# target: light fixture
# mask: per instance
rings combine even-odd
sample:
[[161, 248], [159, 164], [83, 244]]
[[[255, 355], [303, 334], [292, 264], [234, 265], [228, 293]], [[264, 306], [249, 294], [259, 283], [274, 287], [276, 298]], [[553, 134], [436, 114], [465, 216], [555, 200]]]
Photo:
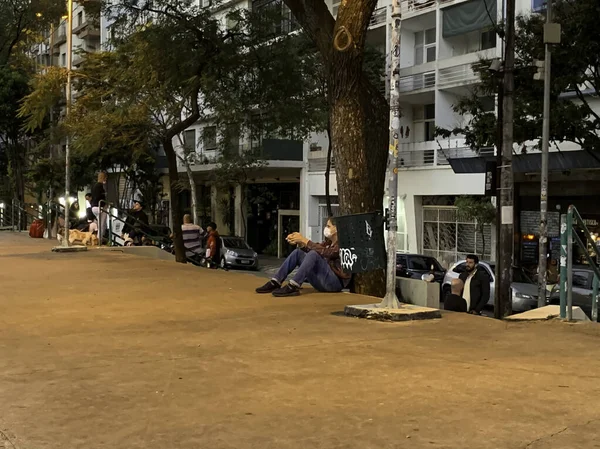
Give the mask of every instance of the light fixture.
[[65, 205], [65, 199], [64, 197], [60, 197], [59, 200], [59, 204], [63, 206]]
[[0, 203], [0, 208], [4, 209], [5, 205], [4, 203]]

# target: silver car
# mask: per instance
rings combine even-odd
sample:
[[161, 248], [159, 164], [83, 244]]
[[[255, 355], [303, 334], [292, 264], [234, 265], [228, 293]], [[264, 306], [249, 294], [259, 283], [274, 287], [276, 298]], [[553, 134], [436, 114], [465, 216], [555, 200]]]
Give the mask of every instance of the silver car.
[[[538, 286], [521, 270], [513, 270], [513, 282], [511, 283], [512, 295], [512, 310], [516, 312], [521, 312], [537, 308]], [[458, 278], [460, 274], [466, 270], [466, 260], [461, 260], [452, 265], [448, 270], [445, 276], [442, 287], [443, 297], [449, 294], [452, 280]], [[481, 261], [479, 264], [479, 269], [485, 269], [490, 277], [490, 298], [487, 304], [493, 307], [494, 303], [495, 281], [495, 264]]]
[[221, 256], [220, 264], [221, 268], [245, 268], [257, 271], [259, 267], [258, 259], [258, 255], [246, 242], [243, 238], [239, 237], [228, 236], [226, 237], [221, 237], [221, 248], [220, 252]]

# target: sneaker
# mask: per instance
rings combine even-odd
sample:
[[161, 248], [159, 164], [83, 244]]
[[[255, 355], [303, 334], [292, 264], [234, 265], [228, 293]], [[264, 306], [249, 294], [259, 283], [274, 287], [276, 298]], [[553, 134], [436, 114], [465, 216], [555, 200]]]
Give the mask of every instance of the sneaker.
[[277, 289], [272, 292], [273, 296], [278, 297], [282, 297], [297, 296], [300, 294], [300, 290], [301, 289], [289, 283], [285, 286]]
[[260, 294], [270, 293], [278, 289], [280, 289], [281, 285], [275, 281], [271, 280], [261, 287], [257, 288], [255, 291]]

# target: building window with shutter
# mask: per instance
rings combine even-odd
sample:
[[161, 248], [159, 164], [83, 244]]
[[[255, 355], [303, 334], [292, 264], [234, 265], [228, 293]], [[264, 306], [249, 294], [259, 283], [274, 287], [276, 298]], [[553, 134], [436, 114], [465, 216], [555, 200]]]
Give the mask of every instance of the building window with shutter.
[[419, 65], [436, 60], [436, 28], [432, 28], [427, 30], [415, 33], [415, 65]]

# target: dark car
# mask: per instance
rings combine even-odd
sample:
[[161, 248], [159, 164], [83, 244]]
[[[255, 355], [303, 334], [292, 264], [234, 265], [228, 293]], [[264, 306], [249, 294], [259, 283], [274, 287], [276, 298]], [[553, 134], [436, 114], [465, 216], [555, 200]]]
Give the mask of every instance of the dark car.
[[430, 273], [433, 267], [434, 281], [442, 284], [446, 271], [434, 257], [416, 254], [402, 254], [400, 253], [396, 255], [396, 275], [400, 277], [412, 278], [417, 279], [421, 279], [422, 275]]

